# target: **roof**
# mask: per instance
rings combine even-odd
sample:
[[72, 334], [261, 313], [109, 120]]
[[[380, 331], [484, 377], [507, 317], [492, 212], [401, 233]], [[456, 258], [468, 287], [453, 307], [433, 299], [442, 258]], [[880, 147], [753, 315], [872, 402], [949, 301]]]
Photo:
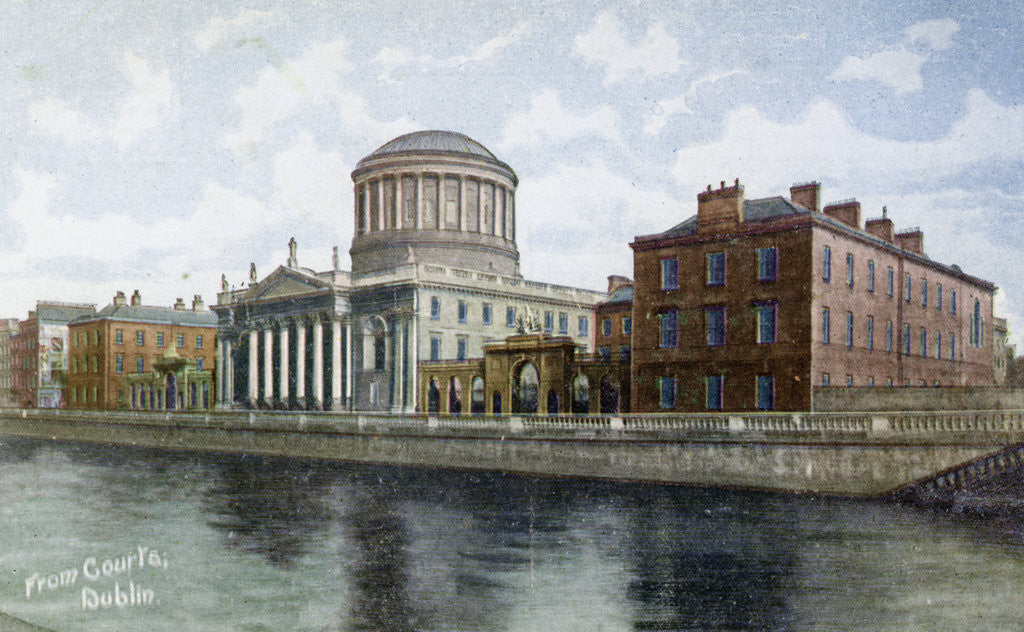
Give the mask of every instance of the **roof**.
[[370, 159], [390, 154], [409, 153], [450, 153], [474, 155], [492, 161], [497, 161], [497, 157], [480, 143], [465, 135], [454, 131], [438, 130], [429, 130], [406, 134], [398, 137], [386, 143], [364, 158], [361, 162]]
[[57, 302], [37, 302], [36, 317], [38, 321], [45, 321], [67, 323], [77, 318], [95, 313], [95, 304], [89, 304], [63, 303]]
[[619, 303], [632, 303], [634, 296], [634, 285], [628, 285], [619, 288], [614, 291], [607, 301], [604, 302], [605, 305]]
[[115, 305], [110, 304], [94, 314], [83, 316], [74, 320], [71, 324], [78, 324], [104, 320], [162, 324], [184, 326], [198, 326], [215, 327], [217, 323], [216, 313], [206, 309], [199, 311], [176, 309], [168, 307], [148, 306]]

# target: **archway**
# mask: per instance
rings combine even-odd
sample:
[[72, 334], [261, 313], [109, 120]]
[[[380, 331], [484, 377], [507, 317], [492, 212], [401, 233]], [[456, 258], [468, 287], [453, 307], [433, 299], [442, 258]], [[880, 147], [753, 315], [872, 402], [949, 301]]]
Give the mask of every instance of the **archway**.
[[547, 414], [559, 414], [559, 397], [556, 391], [552, 389], [548, 391], [547, 398]]
[[436, 378], [430, 378], [428, 386], [428, 413], [438, 413], [440, 410], [440, 401], [441, 397], [439, 384]]
[[620, 412], [620, 388], [618, 382], [609, 375], [607, 375], [602, 378], [600, 385], [600, 413], [615, 413]]
[[479, 377], [475, 377], [472, 381], [471, 394], [471, 413], [476, 415], [485, 413], [485, 386], [483, 378]]
[[536, 414], [538, 409], [539, 374], [534, 364], [527, 361], [519, 367], [515, 377], [513, 397], [512, 399], [513, 411], [517, 413]]
[[574, 414], [584, 414], [589, 412], [589, 381], [587, 377], [581, 373], [575, 379], [573, 383], [572, 400], [572, 407], [571, 409]]
[[492, 398], [492, 414], [498, 415], [502, 413], [502, 397], [500, 392], [494, 391]]
[[166, 401], [166, 406], [168, 410], [177, 410], [177, 385], [176, 376], [172, 373], [168, 373], [166, 380], [166, 390], [167, 394]]
[[451, 377], [449, 382], [448, 401], [448, 413], [456, 415], [461, 414], [462, 410], [462, 388], [460, 380], [456, 377]]

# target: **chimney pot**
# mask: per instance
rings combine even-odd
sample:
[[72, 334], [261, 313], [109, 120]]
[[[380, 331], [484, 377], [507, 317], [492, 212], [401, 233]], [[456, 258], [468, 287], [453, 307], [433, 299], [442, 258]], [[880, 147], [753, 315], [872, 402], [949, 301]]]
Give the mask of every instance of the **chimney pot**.
[[131, 297], [130, 304], [132, 306], [141, 306], [141, 295], [138, 289], [135, 289]]
[[174, 305], [174, 309], [177, 310], [184, 310], [185, 308], [185, 303], [182, 297], [178, 297]]

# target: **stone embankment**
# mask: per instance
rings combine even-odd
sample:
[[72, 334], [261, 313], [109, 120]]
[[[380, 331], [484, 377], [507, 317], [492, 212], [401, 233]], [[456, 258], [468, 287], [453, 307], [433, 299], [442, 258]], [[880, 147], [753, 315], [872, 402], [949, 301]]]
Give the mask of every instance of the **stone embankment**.
[[853, 496], [879, 496], [929, 479], [1024, 442], [1024, 410], [934, 412], [800, 413], [593, 416], [589, 415], [446, 416], [242, 411], [199, 413], [133, 412], [100, 412], [65, 410], [4, 410], [0, 412], [0, 435], [190, 450], [233, 452], [439, 468], [494, 470], [537, 475], [612, 479]]

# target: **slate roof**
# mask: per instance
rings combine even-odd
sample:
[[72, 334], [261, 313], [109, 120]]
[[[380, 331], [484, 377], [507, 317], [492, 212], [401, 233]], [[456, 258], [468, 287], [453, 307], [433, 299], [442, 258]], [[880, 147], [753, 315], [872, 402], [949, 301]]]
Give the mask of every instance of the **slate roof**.
[[360, 164], [364, 161], [389, 154], [406, 153], [453, 153], [474, 155], [492, 161], [498, 161], [494, 154], [481, 144], [468, 136], [457, 132], [444, 130], [428, 130], [403, 135], [389, 141], [361, 160]]
[[[766, 198], [748, 200], [744, 200], [744, 222], [749, 223], [776, 219], [785, 216], [808, 215], [812, 212], [780, 196], [774, 196]], [[697, 233], [697, 216], [695, 215], [667, 230], [662, 236], [669, 237], [693, 235]]]
[[74, 324], [105, 320], [188, 326], [202, 326], [215, 327], [217, 323], [217, 315], [210, 310], [193, 311], [189, 309], [180, 310], [169, 307], [118, 305], [110, 304], [94, 314], [83, 316], [74, 320]]
[[632, 302], [634, 297], [634, 285], [629, 285], [627, 286], [621, 287], [615, 290], [608, 300], [602, 303], [606, 305], [611, 304]]
[[89, 304], [73, 304], [53, 302], [38, 302], [36, 309], [36, 318], [40, 321], [67, 323], [77, 318], [84, 316], [95, 314], [95, 305]]

